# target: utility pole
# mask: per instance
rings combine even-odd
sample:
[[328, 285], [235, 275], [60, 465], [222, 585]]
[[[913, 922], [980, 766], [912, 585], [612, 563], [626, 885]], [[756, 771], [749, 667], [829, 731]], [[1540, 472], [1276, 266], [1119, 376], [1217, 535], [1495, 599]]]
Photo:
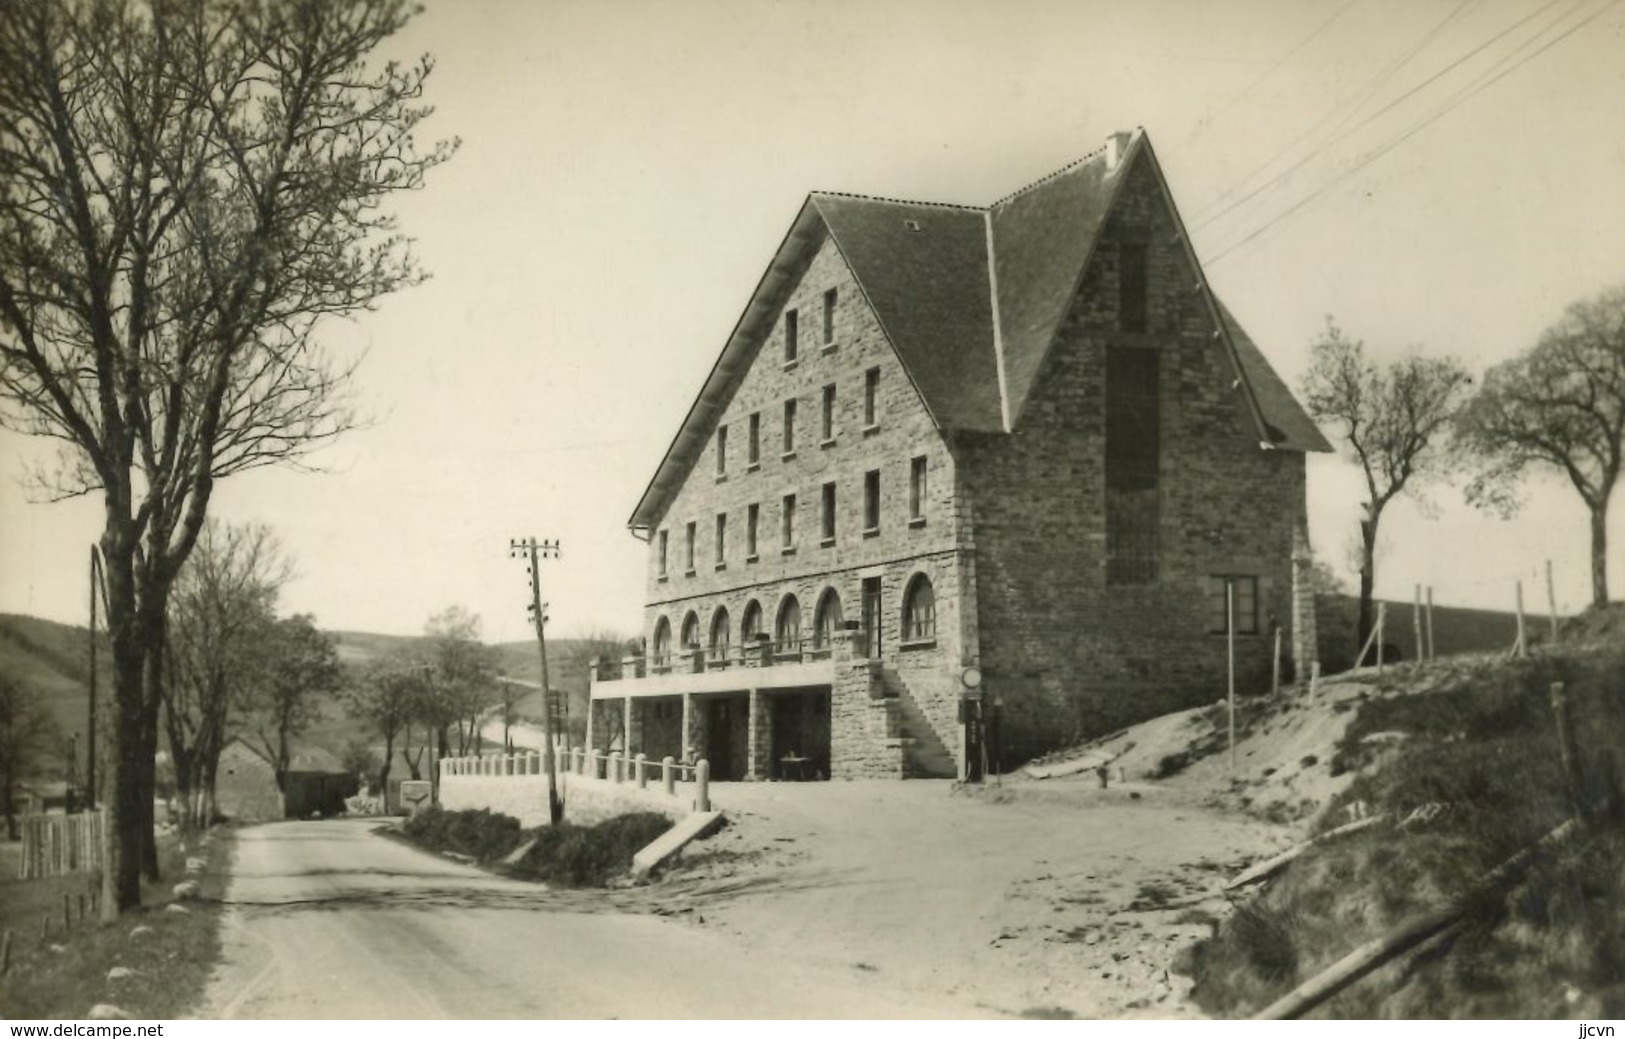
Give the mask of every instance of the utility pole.
[[558, 796], [556, 775], [552, 699], [549, 682], [545, 636], [545, 612], [540, 593], [540, 574], [539, 563], [542, 558], [560, 558], [560, 543], [556, 540], [539, 542], [533, 537], [510, 540], [510, 557], [527, 558], [532, 594], [530, 610], [537, 637], [541, 667], [543, 748], [542, 753], [547, 782], [549, 817], [552, 824], [562, 822], [564, 808]]
[[95, 809], [98, 799], [96, 768], [97, 764], [97, 636], [98, 618], [97, 603], [101, 580], [100, 554], [97, 546], [93, 543], [90, 550], [89, 623], [89, 686], [86, 795], [87, 809]]

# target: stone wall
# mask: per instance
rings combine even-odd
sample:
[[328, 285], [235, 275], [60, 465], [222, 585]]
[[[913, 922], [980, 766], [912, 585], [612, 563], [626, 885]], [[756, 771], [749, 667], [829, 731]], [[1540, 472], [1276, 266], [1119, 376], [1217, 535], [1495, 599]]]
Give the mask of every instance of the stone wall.
[[[969, 502], [975, 547], [981, 654], [988, 694], [1003, 704], [1005, 764], [1163, 712], [1220, 699], [1226, 689], [1226, 638], [1209, 628], [1204, 581], [1209, 575], [1238, 574], [1257, 576], [1259, 633], [1238, 638], [1239, 689], [1254, 692], [1270, 680], [1271, 620], [1290, 626], [1292, 534], [1305, 515], [1304, 458], [1297, 452], [1266, 450], [1236, 384], [1236, 372], [1216, 331], [1151, 168], [1142, 157], [1121, 189], [1119, 200], [1012, 436], [959, 437], [955, 453]], [[1147, 349], [1157, 352], [1160, 425], [1158, 573], [1146, 584], [1108, 584], [1106, 565], [1105, 472], [1106, 350]], [[1141, 334], [1118, 331], [1117, 244], [1127, 239], [1148, 244], [1148, 329]]]

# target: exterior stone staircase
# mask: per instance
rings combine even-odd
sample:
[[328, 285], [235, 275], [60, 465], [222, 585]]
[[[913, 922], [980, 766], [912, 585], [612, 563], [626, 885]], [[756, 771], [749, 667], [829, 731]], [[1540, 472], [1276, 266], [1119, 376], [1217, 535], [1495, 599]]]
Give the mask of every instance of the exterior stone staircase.
[[903, 774], [905, 778], [956, 778], [957, 767], [954, 757], [929, 722], [904, 680], [894, 669], [884, 668], [875, 676], [885, 693], [878, 703], [886, 704], [903, 756]]

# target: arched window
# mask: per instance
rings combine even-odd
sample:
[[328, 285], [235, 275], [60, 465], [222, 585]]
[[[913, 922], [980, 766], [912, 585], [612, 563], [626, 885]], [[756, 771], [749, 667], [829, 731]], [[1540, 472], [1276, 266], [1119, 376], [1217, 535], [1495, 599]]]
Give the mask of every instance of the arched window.
[[918, 574], [909, 584], [904, 598], [903, 613], [903, 639], [907, 641], [933, 639], [936, 634], [936, 616], [933, 590], [929, 579], [923, 574]]
[[748, 602], [744, 610], [742, 621], [742, 641], [745, 649], [753, 649], [763, 631], [761, 605], [754, 599]]
[[663, 616], [657, 620], [654, 632], [652, 662], [655, 667], [664, 667], [669, 665], [671, 656], [671, 629], [668, 619]]
[[778, 612], [775, 629], [775, 641], [777, 651], [783, 653], [799, 651], [801, 638], [801, 618], [799, 604], [794, 595], [788, 595], [782, 602]]
[[815, 614], [814, 649], [822, 651], [831, 650], [842, 627], [842, 617], [841, 602], [835, 589], [829, 588], [821, 595]]
[[709, 661], [719, 664], [727, 661], [730, 653], [730, 632], [729, 615], [726, 607], [719, 607], [713, 617], [710, 632], [710, 640], [708, 657]]
[[684, 619], [681, 630], [681, 636], [679, 648], [681, 652], [686, 652], [699, 645], [699, 621], [697, 615], [694, 611], [690, 611]]

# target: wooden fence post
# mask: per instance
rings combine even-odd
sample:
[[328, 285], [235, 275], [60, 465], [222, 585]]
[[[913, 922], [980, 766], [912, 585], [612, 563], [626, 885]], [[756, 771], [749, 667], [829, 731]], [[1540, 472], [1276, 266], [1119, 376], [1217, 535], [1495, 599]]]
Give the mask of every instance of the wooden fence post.
[[1516, 604], [1517, 634], [1515, 646], [1516, 656], [1523, 657], [1527, 655], [1527, 644], [1526, 640], [1523, 592], [1521, 578], [1515, 582]]
[[662, 760], [662, 781], [665, 793], [669, 796], [675, 796], [675, 786], [676, 778], [673, 757], [667, 755]]
[[1552, 566], [1551, 559], [1546, 559], [1545, 566], [1546, 586], [1547, 590], [1552, 644], [1556, 645], [1559, 639], [1559, 627]]
[[640, 751], [636, 755], [634, 761], [634, 770], [636, 786], [641, 790], [647, 788], [647, 763], [646, 754]]
[[1272, 672], [1272, 696], [1279, 696], [1281, 681], [1282, 647], [1282, 629], [1277, 625], [1274, 630]]
[[1575, 818], [1584, 821], [1588, 813], [1578, 768], [1578, 756], [1572, 722], [1567, 709], [1565, 685], [1562, 681], [1551, 683], [1550, 695], [1557, 731], [1561, 762], [1571, 813]]
[[1436, 659], [1433, 622], [1433, 590], [1431, 586], [1426, 587], [1426, 615], [1427, 658], [1431, 661]]
[[1421, 584], [1415, 584], [1413, 590], [1413, 623], [1415, 646], [1415, 658], [1418, 663], [1426, 660], [1426, 647], [1424, 642], [1421, 603]]

